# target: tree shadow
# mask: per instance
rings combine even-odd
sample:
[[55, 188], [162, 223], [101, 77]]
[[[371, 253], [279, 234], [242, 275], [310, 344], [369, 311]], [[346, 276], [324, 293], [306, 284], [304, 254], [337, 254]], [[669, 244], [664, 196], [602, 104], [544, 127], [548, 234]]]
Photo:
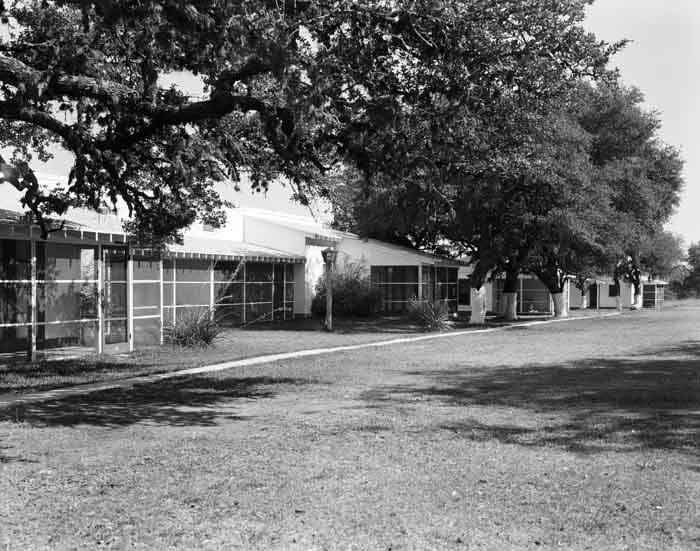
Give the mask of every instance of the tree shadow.
[[8, 450], [13, 449], [8, 446], [0, 445], [0, 465], [12, 463], [38, 463], [38, 461], [24, 458], [7, 454], [4, 450]]
[[[633, 357], [587, 359], [561, 364], [536, 364], [520, 368], [464, 365], [461, 369], [414, 372], [410, 374], [427, 380], [429, 384], [380, 387], [364, 394], [363, 398], [372, 404], [401, 403], [418, 399], [434, 399], [450, 405], [479, 408], [480, 414], [455, 422], [444, 422], [438, 427], [473, 440], [498, 440], [505, 443], [529, 446], [555, 446], [578, 452], [623, 451], [642, 449], [673, 450], [700, 457], [700, 341], [688, 341], [680, 345]], [[506, 416], [508, 423], [493, 423]]]
[[27, 422], [34, 426], [73, 426], [83, 424], [112, 427], [126, 426], [141, 422], [175, 426], [215, 426], [220, 419], [233, 419], [242, 420], [247, 418], [236, 414], [236, 410], [242, 400], [270, 398], [285, 388], [314, 383], [306, 379], [262, 377], [228, 378], [193, 376], [139, 384], [126, 388], [117, 388], [39, 402], [16, 403], [0, 410], [0, 421]]

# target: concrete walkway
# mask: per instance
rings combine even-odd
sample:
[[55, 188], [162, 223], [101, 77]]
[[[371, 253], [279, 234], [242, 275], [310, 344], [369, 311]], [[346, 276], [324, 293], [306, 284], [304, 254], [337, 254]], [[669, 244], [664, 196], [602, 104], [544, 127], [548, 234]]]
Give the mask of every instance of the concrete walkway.
[[382, 347], [431, 340], [443, 339], [502, 331], [515, 327], [524, 327], [607, 317], [620, 315], [620, 312], [552, 319], [518, 323], [495, 328], [475, 329], [406, 337], [349, 345], [301, 350], [297, 351], [264, 355], [170, 372], [126, 378], [99, 383], [87, 384], [39, 392], [0, 397], [0, 409], [16, 404], [45, 401], [117, 388], [127, 388], [138, 384], [151, 383], [172, 378], [216, 372], [241, 367], [251, 366], [286, 360], [302, 358], [375, 347]]

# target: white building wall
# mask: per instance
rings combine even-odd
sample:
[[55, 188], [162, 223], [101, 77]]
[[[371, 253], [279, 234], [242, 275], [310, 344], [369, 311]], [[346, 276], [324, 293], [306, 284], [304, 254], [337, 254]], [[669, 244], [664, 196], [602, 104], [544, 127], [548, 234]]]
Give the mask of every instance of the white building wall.
[[580, 308], [582, 303], [582, 294], [580, 290], [573, 282], [569, 281], [569, 308]]
[[275, 224], [268, 221], [251, 217], [243, 216], [243, 241], [251, 244], [265, 247], [285, 252], [286, 253], [296, 255], [305, 255], [306, 237], [305, 233]]
[[[311, 304], [315, 294], [315, 288], [317, 283], [324, 273], [324, 263], [321, 251], [327, 248], [322, 246], [308, 245], [305, 252], [306, 262], [303, 267], [304, 269], [303, 279], [295, 283], [300, 292], [299, 297], [304, 299], [299, 301], [298, 306], [295, 302], [295, 313], [306, 315], [311, 314]], [[303, 287], [303, 291], [300, 287]]]
[[359, 263], [368, 270], [370, 266], [414, 266], [426, 263], [439, 264], [428, 255], [415, 252], [371, 239], [367, 240], [346, 236], [338, 243], [337, 247], [339, 254], [337, 262], [341, 265], [346, 262]]

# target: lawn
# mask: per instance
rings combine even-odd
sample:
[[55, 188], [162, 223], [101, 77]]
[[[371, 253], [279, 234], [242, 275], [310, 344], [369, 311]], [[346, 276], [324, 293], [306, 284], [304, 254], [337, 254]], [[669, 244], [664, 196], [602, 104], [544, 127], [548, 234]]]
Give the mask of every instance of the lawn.
[[[113, 381], [143, 375], [175, 371], [186, 368], [229, 361], [261, 355], [315, 348], [341, 346], [388, 339], [422, 333], [422, 329], [409, 319], [398, 317], [381, 317], [368, 319], [335, 320], [335, 332], [329, 333], [321, 330], [321, 322], [316, 319], [302, 319], [280, 323], [254, 325], [240, 329], [224, 329], [211, 347], [190, 349], [168, 346], [149, 346], [129, 354], [97, 356], [91, 355], [78, 358], [59, 359], [30, 363], [24, 361], [0, 363], [0, 396], [59, 388], [75, 385]], [[465, 330], [469, 326], [464, 319], [453, 323], [451, 330]], [[496, 326], [503, 323], [490, 318], [486, 326]], [[540, 316], [526, 319], [545, 319]]]
[[700, 548], [700, 305], [689, 303], [669, 310], [471, 335], [378, 349], [368, 349], [240, 369], [7, 408], [0, 416], [0, 548], [18, 549], [130, 548], [141, 549], [610, 549], [687, 550]]

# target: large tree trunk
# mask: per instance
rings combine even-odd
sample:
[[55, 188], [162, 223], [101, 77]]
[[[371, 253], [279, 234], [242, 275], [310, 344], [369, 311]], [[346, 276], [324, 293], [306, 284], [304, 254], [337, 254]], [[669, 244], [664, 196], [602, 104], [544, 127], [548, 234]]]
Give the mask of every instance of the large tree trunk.
[[517, 293], [515, 292], [502, 293], [503, 307], [503, 316], [506, 321], [514, 321], [518, 320], [517, 309]]
[[631, 307], [633, 310], [637, 310], [641, 309], [643, 305], [643, 301], [642, 286], [641, 280], [637, 281], [632, 281], [634, 292], [634, 299], [633, 303]]
[[486, 308], [486, 293], [485, 286], [482, 285], [481, 287], [477, 288], [472, 287], [470, 291], [471, 295], [471, 307], [470, 324], [485, 324]]
[[517, 312], [517, 293], [519, 281], [518, 277], [519, 273], [519, 270], [506, 271], [506, 277], [504, 283], [502, 294], [502, 315], [506, 321], [515, 321], [518, 319]]
[[554, 305], [554, 316], [558, 318], [565, 318], [569, 316], [568, 300], [563, 292], [558, 292], [556, 293], [552, 293], [552, 297]]
[[634, 301], [632, 305], [632, 310], [637, 310], [642, 309], [643, 305], [643, 297], [641, 289], [641, 286], [637, 287], [635, 284], [634, 299]]

